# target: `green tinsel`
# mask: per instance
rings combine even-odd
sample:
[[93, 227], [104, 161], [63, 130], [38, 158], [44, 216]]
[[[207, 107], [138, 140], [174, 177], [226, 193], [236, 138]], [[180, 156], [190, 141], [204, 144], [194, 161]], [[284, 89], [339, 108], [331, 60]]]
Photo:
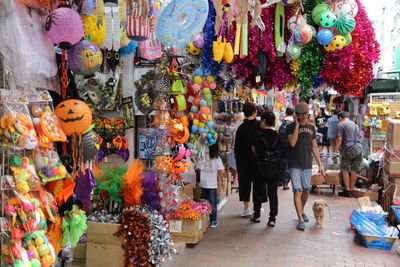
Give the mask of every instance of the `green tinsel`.
[[[298, 85], [302, 88], [301, 97], [308, 97], [311, 92], [311, 90], [313, 83], [312, 78], [318, 74], [325, 57], [321, 47], [318, 43], [315, 37], [310, 42], [303, 47], [302, 52], [300, 58], [300, 63], [298, 75]], [[307, 23], [314, 27], [317, 31], [318, 26], [313, 22], [311, 13], [313, 9], [316, 5], [321, 3], [325, 3], [325, 0], [302, 0], [304, 11], [307, 18]]]

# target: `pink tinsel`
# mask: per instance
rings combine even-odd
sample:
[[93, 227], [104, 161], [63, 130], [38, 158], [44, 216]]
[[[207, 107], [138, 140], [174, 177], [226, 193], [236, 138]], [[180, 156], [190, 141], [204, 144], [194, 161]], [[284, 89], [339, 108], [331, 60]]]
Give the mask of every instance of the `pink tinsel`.
[[328, 83], [334, 86], [334, 87], [339, 93], [357, 96], [362, 96], [364, 95], [363, 91], [369, 84], [373, 78], [373, 63], [378, 61], [380, 53], [379, 44], [376, 40], [374, 30], [371, 22], [368, 17], [364, 7], [360, 0], [354, 0], [357, 2], [359, 11], [356, 17], [356, 28], [351, 34], [353, 38], [352, 42], [346, 47], [340, 50], [336, 50], [332, 52], [325, 52], [326, 58], [321, 70], [320, 76]]
[[[261, 33], [258, 27], [249, 27], [248, 56], [242, 59], [237, 56], [232, 64], [234, 70], [237, 78], [245, 80], [245, 84], [254, 85], [255, 83], [255, 78], [254, 69], [259, 65], [258, 53], [259, 49], [266, 51], [268, 60], [267, 64], [268, 68], [268, 73], [263, 78], [265, 85], [269, 88], [277, 87], [282, 89], [283, 85], [290, 79], [295, 77], [291, 73], [290, 66], [285, 57], [277, 57], [275, 48], [274, 31], [275, 5], [272, 5], [262, 10], [262, 19], [265, 25], [265, 30]], [[234, 45], [236, 26], [234, 22], [228, 33], [228, 40]], [[285, 13], [286, 19], [289, 19], [292, 15], [293, 8], [291, 7], [285, 6]], [[288, 41], [290, 37], [290, 32], [286, 30], [285, 41]], [[249, 25], [251, 18], [249, 14]]]
[[195, 202], [192, 206], [193, 209], [197, 211], [201, 214], [208, 214], [210, 213], [212, 209], [209, 203], [207, 202]]

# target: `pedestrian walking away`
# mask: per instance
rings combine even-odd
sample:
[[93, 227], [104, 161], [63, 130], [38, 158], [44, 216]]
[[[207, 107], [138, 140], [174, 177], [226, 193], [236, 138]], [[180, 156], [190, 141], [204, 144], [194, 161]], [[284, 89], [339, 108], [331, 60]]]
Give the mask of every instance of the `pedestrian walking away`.
[[251, 138], [255, 131], [259, 128], [259, 124], [256, 118], [257, 114], [256, 105], [250, 102], [246, 102], [243, 106], [243, 112], [246, 118], [243, 122], [238, 128], [236, 133], [235, 140], [234, 150], [237, 168], [239, 185], [239, 200], [243, 202], [244, 208], [240, 215], [240, 216], [245, 217], [252, 215], [252, 213], [249, 207], [251, 190], [251, 187], [254, 175], [255, 165], [255, 159], [254, 155], [251, 150]]

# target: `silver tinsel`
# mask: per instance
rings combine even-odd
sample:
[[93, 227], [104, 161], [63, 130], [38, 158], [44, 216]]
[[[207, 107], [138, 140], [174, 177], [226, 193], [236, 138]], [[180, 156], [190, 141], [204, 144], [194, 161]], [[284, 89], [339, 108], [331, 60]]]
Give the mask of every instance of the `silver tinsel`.
[[156, 266], [160, 266], [162, 262], [171, 257], [172, 254], [176, 253], [173, 245], [172, 237], [168, 229], [168, 223], [164, 219], [162, 215], [157, 211], [151, 211], [146, 207], [140, 206], [136, 207], [137, 212], [148, 214], [150, 220], [151, 230], [150, 237], [151, 241], [150, 248], [150, 255], [149, 253], [150, 262]]
[[96, 211], [91, 213], [87, 218], [88, 221], [98, 222], [107, 223], [118, 224], [119, 222], [119, 214], [111, 214], [109, 213], [105, 210], [101, 211]]

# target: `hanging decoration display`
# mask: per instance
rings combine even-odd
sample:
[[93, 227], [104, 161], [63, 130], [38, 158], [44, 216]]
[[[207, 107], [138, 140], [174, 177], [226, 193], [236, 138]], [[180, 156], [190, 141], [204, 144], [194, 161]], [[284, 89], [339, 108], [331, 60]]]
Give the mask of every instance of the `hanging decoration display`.
[[[378, 61], [380, 52], [379, 45], [376, 40], [372, 24], [368, 18], [364, 7], [360, 0], [354, 1], [343, 1], [336, 3], [336, 12], [347, 17], [347, 15], [355, 16], [355, 28], [351, 33], [351, 37], [345, 36], [352, 39], [347, 45], [346, 39], [345, 47], [341, 49], [326, 53], [326, 57], [321, 72], [321, 76], [328, 84], [332, 84], [337, 91], [342, 94], [348, 94], [356, 96], [364, 96], [364, 90], [373, 78], [373, 63]], [[341, 8], [338, 6], [342, 3]]]

